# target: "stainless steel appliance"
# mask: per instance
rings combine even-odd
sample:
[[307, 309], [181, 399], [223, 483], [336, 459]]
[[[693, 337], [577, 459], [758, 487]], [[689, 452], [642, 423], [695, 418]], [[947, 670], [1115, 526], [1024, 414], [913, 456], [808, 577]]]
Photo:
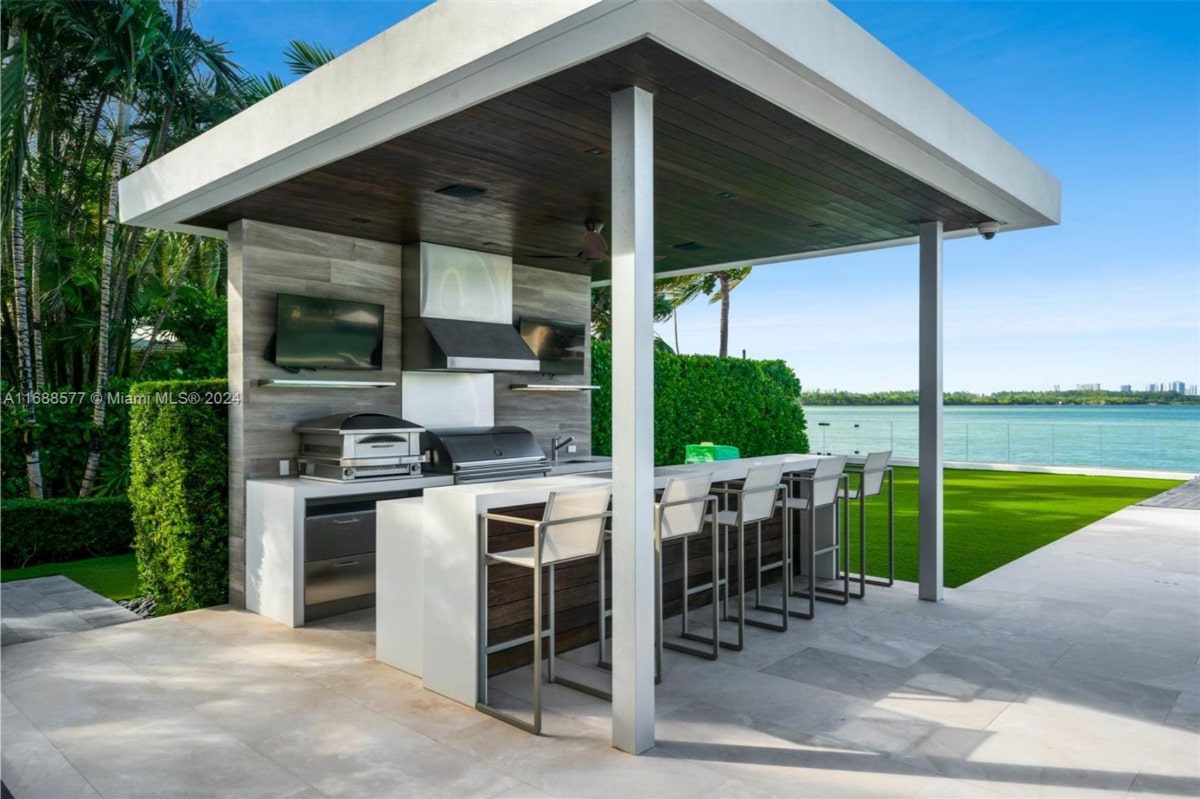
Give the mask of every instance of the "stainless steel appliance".
[[402, 292], [402, 361], [406, 371], [538, 371], [539, 361], [513, 326], [512, 299], [512, 258], [505, 256], [422, 242], [406, 245], [403, 251]]
[[302, 477], [337, 482], [353, 482], [421, 475], [423, 459], [421, 437], [425, 429], [401, 418], [379, 413], [353, 413], [328, 416], [301, 423], [293, 429], [301, 435], [300, 472]]
[[428, 458], [427, 471], [453, 475], [456, 483], [478, 482], [544, 476], [552, 469], [552, 463], [537, 444], [530, 430], [513, 426], [495, 426], [491, 427], [470, 427], [430, 430], [422, 436], [423, 446]]

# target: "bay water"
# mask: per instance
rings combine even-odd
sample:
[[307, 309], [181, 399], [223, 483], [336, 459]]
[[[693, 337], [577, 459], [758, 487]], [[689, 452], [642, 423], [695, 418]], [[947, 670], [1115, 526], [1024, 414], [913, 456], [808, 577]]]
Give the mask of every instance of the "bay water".
[[[1066, 466], [1086, 466], [1200, 472], [1200, 405], [1014, 406], [947, 406], [944, 410], [944, 458], [948, 461]], [[897, 458], [917, 458], [917, 406], [804, 406], [811, 451], [854, 454], [890, 449]]]

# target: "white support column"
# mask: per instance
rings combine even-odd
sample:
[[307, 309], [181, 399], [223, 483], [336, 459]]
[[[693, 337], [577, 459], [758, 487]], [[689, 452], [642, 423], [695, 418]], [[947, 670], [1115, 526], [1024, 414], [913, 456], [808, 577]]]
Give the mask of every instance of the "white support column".
[[919, 597], [924, 600], [939, 601], [943, 600], [943, 423], [942, 270], [943, 224], [939, 222], [921, 223], [919, 237], [920, 285], [919, 314], [919, 573]]
[[653, 94], [631, 86], [612, 94], [612, 352], [613, 554], [612, 558], [613, 636], [612, 665], [613, 689], [613, 746], [628, 753], [640, 753], [654, 746], [655, 693], [654, 676], [655, 653], [654, 632], [655, 603], [653, 529], [654, 362], [653, 345]]

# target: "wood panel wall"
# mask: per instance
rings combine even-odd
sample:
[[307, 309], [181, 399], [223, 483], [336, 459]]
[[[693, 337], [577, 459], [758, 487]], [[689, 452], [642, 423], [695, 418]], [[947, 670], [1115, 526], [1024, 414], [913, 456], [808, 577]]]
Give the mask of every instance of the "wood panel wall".
[[[230, 603], [245, 607], [245, 479], [280, 476], [279, 462], [287, 458], [291, 474], [295, 474], [299, 439], [291, 428], [300, 421], [336, 413], [370, 411], [401, 415], [400, 288], [401, 246], [247, 220], [231, 223], [228, 233], [229, 265], [228, 331], [230, 391], [240, 391], [242, 402], [231, 407], [229, 437]], [[385, 335], [382, 372], [323, 370], [318, 374], [292, 375], [263, 357], [275, 329], [275, 301], [279, 292], [383, 304], [385, 308]], [[262, 386], [260, 380], [316, 376], [327, 379], [395, 381], [396, 388], [330, 389], [299, 389]]]
[[[230, 603], [241, 608], [245, 603], [245, 479], [280, 476], [279, 461], [288, 460], [290, 474], [296, 474], [299, 439], [291, 428], [300, 421], [336, 413], [375, 411], [403, 416], [401, 396], [402, 369], [400, 340], [402, 247], [396, 245], [242, 219], [229, 226], [228, 350], [230, 391], [240, 391], [242, 402], [230, 408], [229, 449]], [[395, 381], [396, 388], [332, 389], [298, 389], [263, 386], [260, 381], [295, 377], [263, 357], [275, 329], [275, 300], [279, 292], [383, 304], [385, 308], [385, 336], [382, 372], [321, 371], [317, 377], [331, 379]], [[590, 453], [590, 394], [511, 392], [511, 383], [542, 382], [543, 376], [530, 373], [500, 373], [495, 376], [495, 423], [528, 427], [547, 451], [551, 437], [575, 435], [579, 455]], [[590, 317], [589, 278], [514, 265], [514, 314], [584, 322]], [[583, 375], [557, 377], [560, 382], [587, 383], [590, 370], [590, 347]]]
[[[533, 373], [503, 372], [495, 374], [495, 423], [521, 426], [531, 430], [549, 457], [551, 438], [573, 436], [578, 449], [574, 456], [588, 455], [591, 451], [591, 392], [515, 392], [510, 389], [511, 384], [548, 383], [583, 385], [590, 383], [591, 351], [589, 336], [583, 375], [550, 376]], [[513, 264], [513, 314], [518, 318], [525, 316], [569, 322], [587, 323], [590, 318], [590, 277]], [[560, 456], [569, 457], [564, 449]]]

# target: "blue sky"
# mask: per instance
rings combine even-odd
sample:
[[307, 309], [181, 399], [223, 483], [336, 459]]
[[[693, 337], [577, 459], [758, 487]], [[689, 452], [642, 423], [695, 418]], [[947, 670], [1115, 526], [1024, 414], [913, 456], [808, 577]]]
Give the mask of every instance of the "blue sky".
[[[1193, 2], [971, 2], [948, 0], [941, 2], [836, 2], [840, 9], [1059, 179], [1064, 189], [1060, 227], [947, 242], [945, 249], [945, 383], [947, 390], [989, 391], [1100, 383], [1106, 388], [1181, 380], [1200, 384], [1200, 4]], [[861, 391], [910, 388], [917, 386], [917, 256], [915, 248], [900, 249], [759, 267], [732, 297], [730, 352], [789, 361], [807, 390], [840, 388]], [[340, 52], [366, 40], [429, 3], [386, 0], [198, 0], [192, 18], [197, 31], [228, 43], [236, 62], [253, 72], [286, 74], [280, 54], [290, 38], [320, 43]], [[717, 345], [717, 309], [701, 299], [679, 311], [679, 343], [683, 352], [715, 353]], [[659, 333], [674, 341], [669, 323]]]

